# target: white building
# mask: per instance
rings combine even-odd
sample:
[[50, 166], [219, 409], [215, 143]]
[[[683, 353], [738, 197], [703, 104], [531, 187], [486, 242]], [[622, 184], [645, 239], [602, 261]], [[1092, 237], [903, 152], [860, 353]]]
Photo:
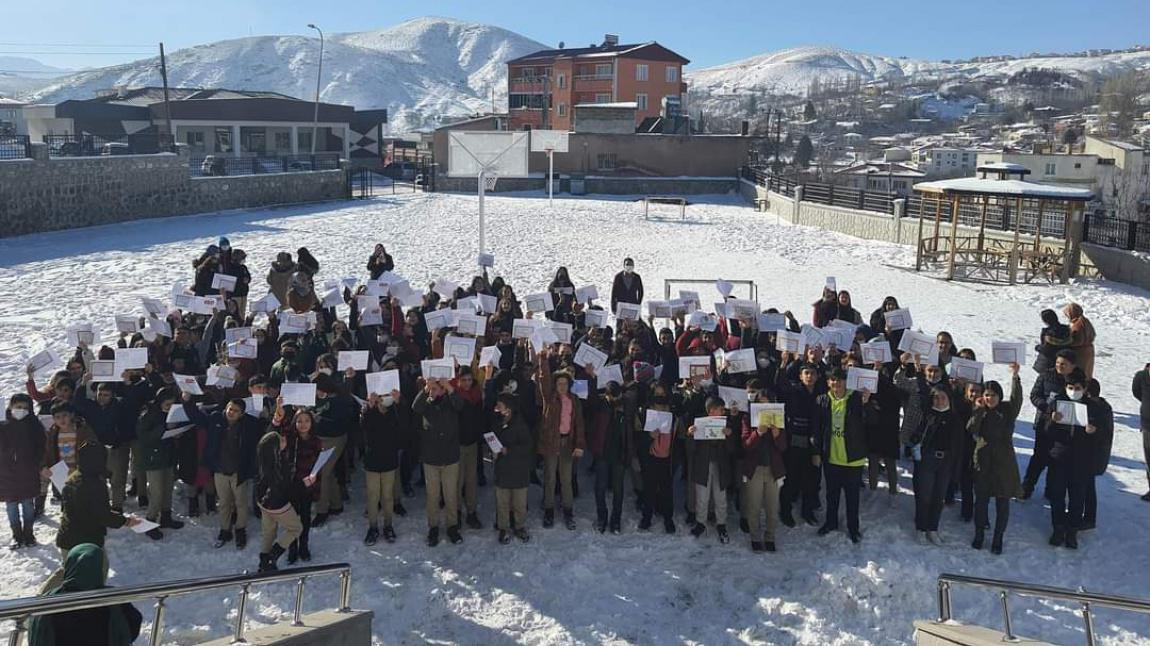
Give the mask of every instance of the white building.
[[903, 196], [909, 195], [914, 184], [925, 179], [926, 173], [901, 163], [872, 160], [854, 163], [833, 173], [836, 179], [856, 189], [897, 194]]
[[914, 167], [932, 177], [948, 176], [953, 177], [972, 175], [978, 164], [980, 150], [969, 148], [960, 148], [935, 145], [928, 145], [917, 148], [912, 152], [911, 161]]

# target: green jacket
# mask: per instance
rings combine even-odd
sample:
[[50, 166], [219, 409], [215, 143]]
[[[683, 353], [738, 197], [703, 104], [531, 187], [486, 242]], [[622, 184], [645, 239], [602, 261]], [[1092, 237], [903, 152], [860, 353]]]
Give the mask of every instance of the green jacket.
[[[63, 646], [82, 642], [93, 642], [95, 635], [103, 634], [105, 638], [103, 643], [109, 646], [127, 646], [133, 643], [139, 634], [142, 621], [142, 615], [129, 602], [105, 608], [40, 616], [30, 619], [28, 630], [28, 646]], [[92, 544], [82, 544], [70, 549], [63, 566], [64, 574], [63, 584], [42, 596], [51, 596], [96, 590], [106, 588], [107, 556], [102, 548]]]

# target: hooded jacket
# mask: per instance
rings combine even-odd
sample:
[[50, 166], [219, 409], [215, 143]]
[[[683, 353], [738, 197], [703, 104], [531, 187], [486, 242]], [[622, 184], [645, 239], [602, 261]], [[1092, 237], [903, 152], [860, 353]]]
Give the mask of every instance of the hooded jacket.
[[56, 545], [63, 550], [68, 550], [77, 545], [87, 543], [103, 546], [108, 528], [120, 528], [127, 522], [124, 516], [111, 510], [105, 476], [106, 452], [102, 445], [92, 442], [82, 446], [78, 454], [78, 469], [69, 477], [62, 493], [62, 510], [60, 526], [56, 539]]
[[0, 423], [0, 502], [18, 502], [35, 498], [40, 492], [40, 473], [46, 448], [46, 433], [40, 421], [35, 415], [30, 414], [22, 420], [17, 421], [11, 417]]
[[[143, 615], [128, 602], [116, 605], [34, 617], [29, 622], [28, 642], [30, 646], [87, 646], [97, 644], [104, 646], [127, 646], [133, 643], [139, 635]], [[108, 588], [105, 584], [107, 557], [103, 549], [95, 544], [81, 544], [72, 548], [68, 553], [63, 566], [64, 576], [62, 585], [42, 595], [48, 597], [103, 589]]]

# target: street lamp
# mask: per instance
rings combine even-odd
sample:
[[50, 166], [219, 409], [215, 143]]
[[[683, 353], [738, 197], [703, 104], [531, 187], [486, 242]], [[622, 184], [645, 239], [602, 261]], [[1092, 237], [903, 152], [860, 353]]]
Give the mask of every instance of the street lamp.
[[320, 41], [319, 58], [317, 68], [317, 75], [315, 95], [315, 101], [311, 142], [311, 154], [315, 155], [318, 129], [318, 117], [320, 101], [320, 88], [322, 73], [322, 60], [324, 44], [324, 36], [322, 30], [314, 24], [308, 24], [307, 27], [315, 30], [319, 33]]

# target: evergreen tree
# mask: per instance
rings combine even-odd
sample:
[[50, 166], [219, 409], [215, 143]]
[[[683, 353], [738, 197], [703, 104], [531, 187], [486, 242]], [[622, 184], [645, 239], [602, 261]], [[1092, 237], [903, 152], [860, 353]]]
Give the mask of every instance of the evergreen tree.
[[817, 118], [817, 114], [814, 106], [812, 101], [808, 100], [805, 105], [803, 114], [804, 120], [809, 121], [815, 120]]
[[807, 135], [803, 135], [798, 144], [794, 156], [794, 164], [805, 169], [809, 166], [814, 154], [813, 144]]

